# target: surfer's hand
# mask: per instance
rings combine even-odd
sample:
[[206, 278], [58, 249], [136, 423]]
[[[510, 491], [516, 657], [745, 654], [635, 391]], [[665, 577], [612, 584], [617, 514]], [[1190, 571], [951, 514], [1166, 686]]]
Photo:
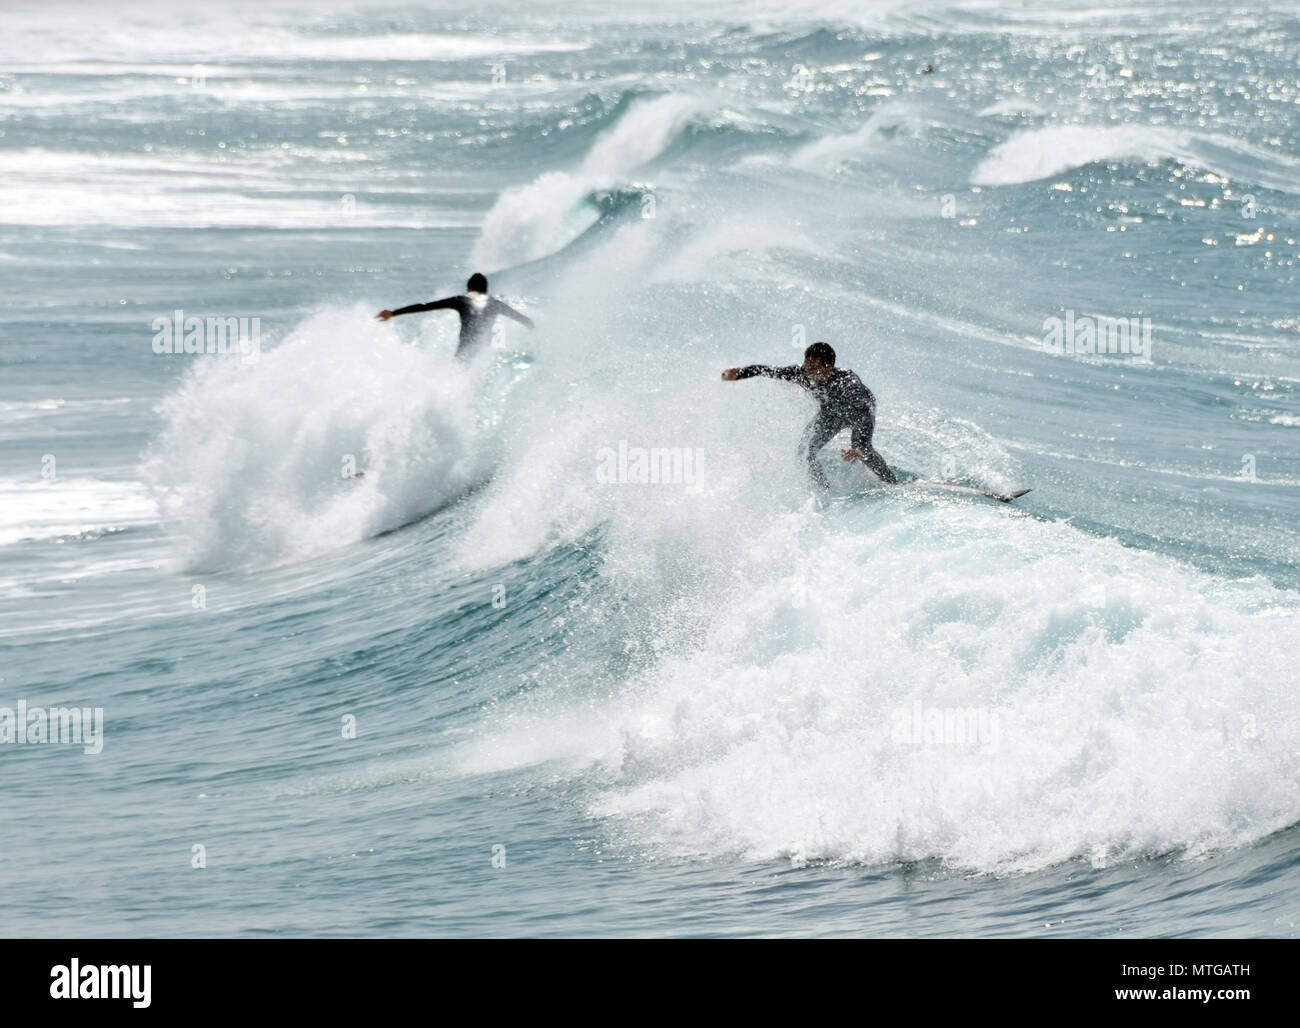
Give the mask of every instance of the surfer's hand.
[[386, 309], [379, 312], [376, 316], [377, 320], [386, 321], [394, 316], [391, 310]]
[[849, 462], [862, 459], [863, 455], [863, 450], [856, 448], [846, 449], [841, 451], [844, 461]]
[[738, 369], [734, 368], [730, 368], [723, 371], [721, 375], [722, 380], [727, 381], [733, 381], [737, 380], [738, 374]]

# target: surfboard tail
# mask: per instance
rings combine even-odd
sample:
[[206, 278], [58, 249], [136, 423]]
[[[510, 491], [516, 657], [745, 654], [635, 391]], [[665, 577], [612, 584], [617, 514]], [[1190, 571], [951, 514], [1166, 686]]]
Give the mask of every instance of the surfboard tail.
[[984, 490], [974, 487], [942, 482], [923, 480], [904, 483], [900, 483], [899, 488], [908, 488], [929, 490], [971, 497], [985, 498], [1004, 503], [1009, 503], [1033, 490], [1028, 488], [1008, 494]]
[[988, 492], [982, 495], [1001, 502], [1008, 503], [1032, 491], [1032, 489], [1025, 489], [1009, 494], [1003, 494]]

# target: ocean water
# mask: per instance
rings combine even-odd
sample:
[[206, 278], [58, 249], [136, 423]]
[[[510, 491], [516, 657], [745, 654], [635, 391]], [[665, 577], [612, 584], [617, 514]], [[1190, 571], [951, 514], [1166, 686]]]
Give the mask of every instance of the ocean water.
[[[1295, 936], [1300, 930], [1300, 293], [1300, 9], [1293, 5], [999, 3], [299, 5], [107, 6], [46, 3], [5, 10], [0, 68], [0, 706], [103, 708], [101, 752], [77, 745], [0, 744], [0, 932], [7, 935], [624, 935]], [[729, 365], [790, 362], [820, 338], [877, 393], [877, 447], [903, 477], [1033, 491], [1013, 506], [877, 485], [826, 448], [831, 494], [813, 499], [794, 452], [810, 401], [781, 382], [719, 382]], [[473, 269], [538, 327], [507, 326], [472, 366], [454, 362], [455, 318], [443, 311], [378, 324], [373, 312], [458, 291]], [[251, 318], [243, 353], [155, 353], [160, 327], [183, 318]], [[676, 451], [673, 481], [636, 482], [636, 448]]]

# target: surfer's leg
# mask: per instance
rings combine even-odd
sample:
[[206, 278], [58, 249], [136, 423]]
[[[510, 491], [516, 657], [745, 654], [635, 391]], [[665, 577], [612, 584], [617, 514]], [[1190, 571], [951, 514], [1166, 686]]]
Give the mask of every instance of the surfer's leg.
[[801, 458], [805, 461], [814, 484], [825, 490], [831, 486], [817, 455], [821, 448], [844, 427], [844, 419], [825, 413], [819, 413], [806, 427], [801, 440], [799, 452]]
[[861, 450], [863, 463], [881, 480], [889, 484], [897, 484], [898, 480], [879, 453], [872, 446], [872, 438], [874, 431], [874, 407], [868, 411], [863, 413], [853, 426], [852, 439], [853, 448]]
[[864, 450], [863, 461], [867, 467], [883, 481], [890, 484], [897, 484], [898, 480], [879, 453], [873, 449]]

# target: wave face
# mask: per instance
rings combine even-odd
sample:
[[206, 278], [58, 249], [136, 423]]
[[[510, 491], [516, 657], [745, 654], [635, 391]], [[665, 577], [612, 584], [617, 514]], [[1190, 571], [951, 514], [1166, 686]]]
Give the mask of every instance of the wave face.
[[[776, 4], [510, 9], [345, 6], [313, 17], [272, 4], [180, 15], [144, 5], [104, 23], [82, 6], [13, 14], [0, 45], [0, 285], [7, 392], [0, 409], [0, 635], [8, 700], [104, 706], [108, 731], [98, 757], [18, 751], [0, 869], [7, 896], [38, 895], [38, 865], [86, 884], [78, 932], [361, 934], [781, 933], [1295, 935], [1300, 917], [1300, 709], [1292, 649], [1300, 623], [1300, 342], [1294, 309], [1300, 214], [1294, 15], [1156, 2], [1136, 7], [835, 3], [815, 16]], [[782, 382], [718, 380], [726, 366], [794, 363], [810, 341], [828, 340], [878, 397], [877, 447], [901, 477], [1032, 492], [1012, 507], [879, 484], [826, 447], [831, 493], [813, 498], [795, 451], [809, 402]], [[472, 363], [455, 361], [456, 318], [441, 311], [376, 323], [373, 312], [457, 292], [474, 269], [538, 327], [505, 322]], [[155, 353], [153, 322], [174, 313], [259, 319], [257, 353]], [[199, 843], [227, 870], [210, 891], [180, 896], [148, 884]], [[495, 847], [530, 873], [515, 911], [481, 882]], [[33, 812], [82, 796], [77, 843], [51, 833]], [[14, 931], [68, 933], [46, 903], [14, 901]], [[929, 903], [896, 903], [900, 880]]]
[[595, 143], [575, 171], [552, 170], [542, 173], [533, 183], [505, 191], [484, 218], [482, 232], [470, 255], [473, 264], [491, 269], [528, 262], [550, 255], [570, 243], [597, 220], [598, 211], [590, 201], [597, 190], [613, 187], [660, 156], [696, 115], [704, 110], [702, 103], [688, 95], [669, 94], [633, 103]]

